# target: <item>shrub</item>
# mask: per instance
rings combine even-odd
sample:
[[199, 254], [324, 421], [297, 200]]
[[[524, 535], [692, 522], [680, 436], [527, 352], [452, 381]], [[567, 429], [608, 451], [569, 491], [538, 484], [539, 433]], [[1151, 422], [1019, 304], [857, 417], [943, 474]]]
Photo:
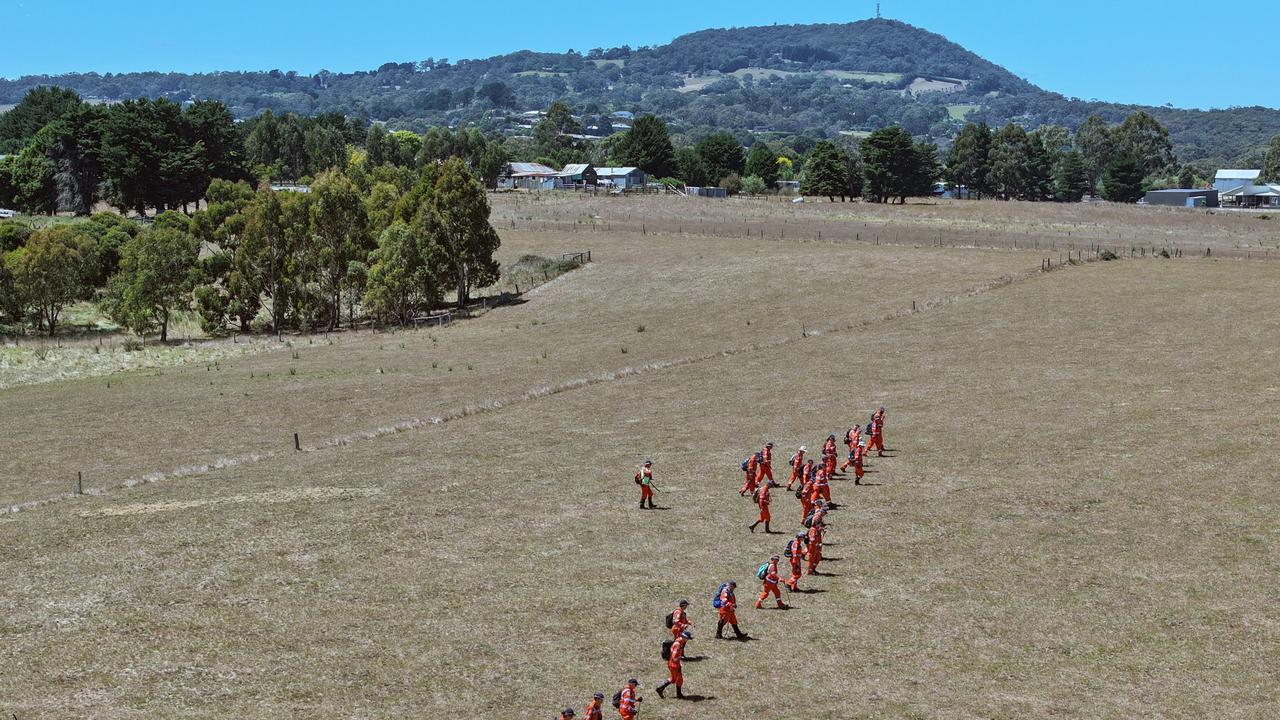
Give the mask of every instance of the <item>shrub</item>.
[[1103, 249], [1099, 254], [1099, 258], [1104, 261], [1110, 261], [1118, 259], [1116, 253], [1108, 249]]
[[764, 180], [758, 176], [754, 175], [749, 175], [742, 180], [741, 187], [742, 192], [749, 195], [760, 195], [766, 193], [768, 189]]

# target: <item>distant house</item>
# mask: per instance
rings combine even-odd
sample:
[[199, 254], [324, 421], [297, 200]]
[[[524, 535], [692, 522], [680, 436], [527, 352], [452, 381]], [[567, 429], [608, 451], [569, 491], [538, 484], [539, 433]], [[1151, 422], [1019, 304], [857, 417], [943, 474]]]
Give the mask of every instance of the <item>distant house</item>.
[[539, 163], [512, 162], [507, 165], [499, 179], [499, 187], [510, 189], [555, 189], [558, 185], [557, 178], [559, 172], [554, 169]]
[[1229, 206], [1253, 208], [1280, 208], [1280, 184], [1271, 184], [1255, 185], [1251, 184], [1234, 188], [1221, 194], [1222, 203]]
[[277, 192], [289, 192], [310, 193], [310, 186], [296, 183], [277, 182], [270, 183], [270, 190]]
[[1222, 193], [1244, 186], [1251, 186], [1256, 184], [1261, 174], [1261, 170], [1251, 169], [1221, 169], [1216, 172], [1213, 188]]
[[615, 118], [630, 120], [634, 119], [634, 113], [627, 111], [616, 111], [611, 113], [610, 117]]
[[1153, 190], [1146, 193], [1144, 200], [1145, 204], [1176, 207], [1219, 207], [1219, 191], [1215, 189], [1166, 189], [1164, 190]]
[[598, 177], [596, 169], [589, 164], [570, 164], [557, 174], [562, 185], [567, 186], [585, 187], [597, 185]]
[[635, 167], [603, 167], [595, 169], [599, 185], [608, 185], [617, 189], [625, 189], [637, 187], [643, 188], [647, 182], [647, 174]]

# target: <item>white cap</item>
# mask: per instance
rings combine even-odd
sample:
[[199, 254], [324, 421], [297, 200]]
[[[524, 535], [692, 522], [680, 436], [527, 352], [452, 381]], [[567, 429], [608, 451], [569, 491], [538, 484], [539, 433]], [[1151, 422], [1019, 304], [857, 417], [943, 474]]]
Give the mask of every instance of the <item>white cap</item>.
[[802, 445], [798, 448], [800, 452], [807, 452], [808, 450], [807, 446]]

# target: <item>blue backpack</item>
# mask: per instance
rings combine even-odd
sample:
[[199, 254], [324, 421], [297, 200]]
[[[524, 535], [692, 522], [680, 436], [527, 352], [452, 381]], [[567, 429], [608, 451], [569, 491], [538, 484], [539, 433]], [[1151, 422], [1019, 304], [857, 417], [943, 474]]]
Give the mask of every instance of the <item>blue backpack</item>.
[[723, 592], [727, 587], [727, 583], [720, 585], [715, 592], [712, 599], [712, 605], [714, 609], [720, 609], [722, 605], [720, 597]]
[[750, 457], [742, 462], [740, 467], [743, 472], [747, 471], [750, 463]]

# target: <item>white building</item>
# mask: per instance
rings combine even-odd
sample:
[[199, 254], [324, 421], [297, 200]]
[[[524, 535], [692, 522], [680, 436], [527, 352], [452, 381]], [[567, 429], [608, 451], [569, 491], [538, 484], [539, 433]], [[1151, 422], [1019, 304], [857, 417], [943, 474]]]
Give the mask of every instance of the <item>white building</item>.
[[1261, 170], [1247, 169], [1219, 169], [1216, 174], [1213, 186], [1222, 194], [1240, 187], [1256, 185], [1261, 174]]

